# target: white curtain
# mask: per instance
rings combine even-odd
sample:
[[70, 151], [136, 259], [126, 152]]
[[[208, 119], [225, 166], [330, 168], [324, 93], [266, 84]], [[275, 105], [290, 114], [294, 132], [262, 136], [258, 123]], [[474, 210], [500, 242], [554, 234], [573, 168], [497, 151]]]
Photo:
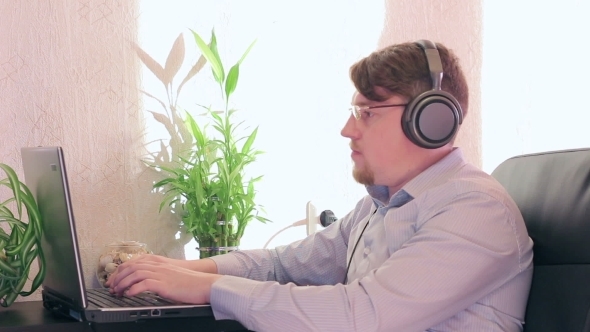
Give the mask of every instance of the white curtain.
[[[86, 283], [96, 286], [95, 269], [98, 256], [103, 246], [117, 240], [138, 240], [149, 243], [157, 252], [175, 247], [175, 227], [164, 227], [153, 217], [158, 203], [149, 195], [150, 181], [146, 178], [140, 159], [145, 152], [143, 140], [144, 124], [139, 102], [138, 83], [138, 60], [129, 47], [131, 41], [136, 39], [138, 10], [136, 1], [72, 0], [48, 1], [1, 1], [0, 9], [0, 161], [12, 166], [22, 178], [20, 148], [26, 146], [46, 146], [59, 145], [64, 148], [68, 172]], [[0, 200], [6, 200], [7, 191], [0, 191]], [[39, 294], [25, 299], [39, 299]]]

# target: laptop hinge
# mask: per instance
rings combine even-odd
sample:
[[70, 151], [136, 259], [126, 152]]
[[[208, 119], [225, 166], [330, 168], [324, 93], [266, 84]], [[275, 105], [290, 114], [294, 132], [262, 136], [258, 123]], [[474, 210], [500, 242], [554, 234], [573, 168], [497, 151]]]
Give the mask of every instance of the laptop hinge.
[[64, 300], [63, 297], [52, 294], [46, 290], [42, 290], [42, 298], [43, 306], [48, 310], [53, 313], [58, 315], [72, 318], [80, 321], [84, 320], [83, 312], [77, 305], [72, 305], [71, 301]]

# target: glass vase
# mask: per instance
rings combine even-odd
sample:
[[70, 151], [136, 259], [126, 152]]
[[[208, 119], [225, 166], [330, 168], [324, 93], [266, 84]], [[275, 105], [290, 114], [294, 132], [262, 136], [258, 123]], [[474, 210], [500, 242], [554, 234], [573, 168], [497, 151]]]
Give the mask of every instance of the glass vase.
[[145, 254], [150, 254], [152, 253], [145, 243], [143, 243], [136, 241], [119, 241], [104, 246], [97, 263], [96, 276], [99, 283], [104, 288], [104, 284], [119, 265], [129, 260]]
[[[228, 253], [234, 251], [239, 250], [239, 239], [236, 239], [236, 235], [231, 232], [231, 224], [228, 232], [219, 231], [214, 237], [209, 234], [197, 235], [196, 234], [195, 239], [199, 245], [196, 249], [199, 251], [199, 258], [201, 259], [219, 255]], [[218, 221], [218, 225], [224, 225], [225, 222], [221, 221]]]
[[199, 247], [195, 248], [199, 251], [199, 257], [200, 259], [228, 253], [232, 251], [240, 250], [238, 246], [234, 246], [220, 247], [210, 246], [212, 247]]

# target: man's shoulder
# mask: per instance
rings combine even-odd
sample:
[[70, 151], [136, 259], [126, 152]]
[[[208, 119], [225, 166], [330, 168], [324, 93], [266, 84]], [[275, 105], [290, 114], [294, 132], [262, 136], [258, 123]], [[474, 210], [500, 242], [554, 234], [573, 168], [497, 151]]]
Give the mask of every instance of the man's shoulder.
[[460, 201], [464, 203], [470, 200], [474, 202], [485, 200], [491, 202], [495, 202], [512, 212], [517, 212], [518, 210], [515, 203], [502, 185], [490, 175], [477, 167], [470, 164], [465, 164], [461, 169], [426, 190], [419, 196], [415, 197], [416, 202], [423, 206], [448, 206]]
[[458, 196], [462, 195], [479, 194], [487, 195], [504, 203], [507, 200], [511, 201], [512, 200], [505, 188], [494, 178], [489, 174], [471, 164], [466, 164], [461, 171], [448, 179], [447, 183], [442, 185], [446, 187], [445, 190], [449, 190]]

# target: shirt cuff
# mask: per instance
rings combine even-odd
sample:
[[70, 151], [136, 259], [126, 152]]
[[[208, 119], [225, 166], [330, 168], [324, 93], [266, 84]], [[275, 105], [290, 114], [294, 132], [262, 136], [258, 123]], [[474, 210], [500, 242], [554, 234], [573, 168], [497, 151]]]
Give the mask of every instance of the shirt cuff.
[[238, 277], [225, 275], [213, 283], [210, 296], [210, 303], [216, 320], [228, 319], [240, 321], [246, 328], [249, 324], [249, 310], [251, 295], [260, 282]]
[[216, 263], [217, 269], [217, 274], [235, 276], [239, 276], [242, 270], [241, 268], [241, 264], [239, 260], [235, 255], [229, 254], [225, 254], [223, 255], [219, 255], [208, 258], [211, 259]]

